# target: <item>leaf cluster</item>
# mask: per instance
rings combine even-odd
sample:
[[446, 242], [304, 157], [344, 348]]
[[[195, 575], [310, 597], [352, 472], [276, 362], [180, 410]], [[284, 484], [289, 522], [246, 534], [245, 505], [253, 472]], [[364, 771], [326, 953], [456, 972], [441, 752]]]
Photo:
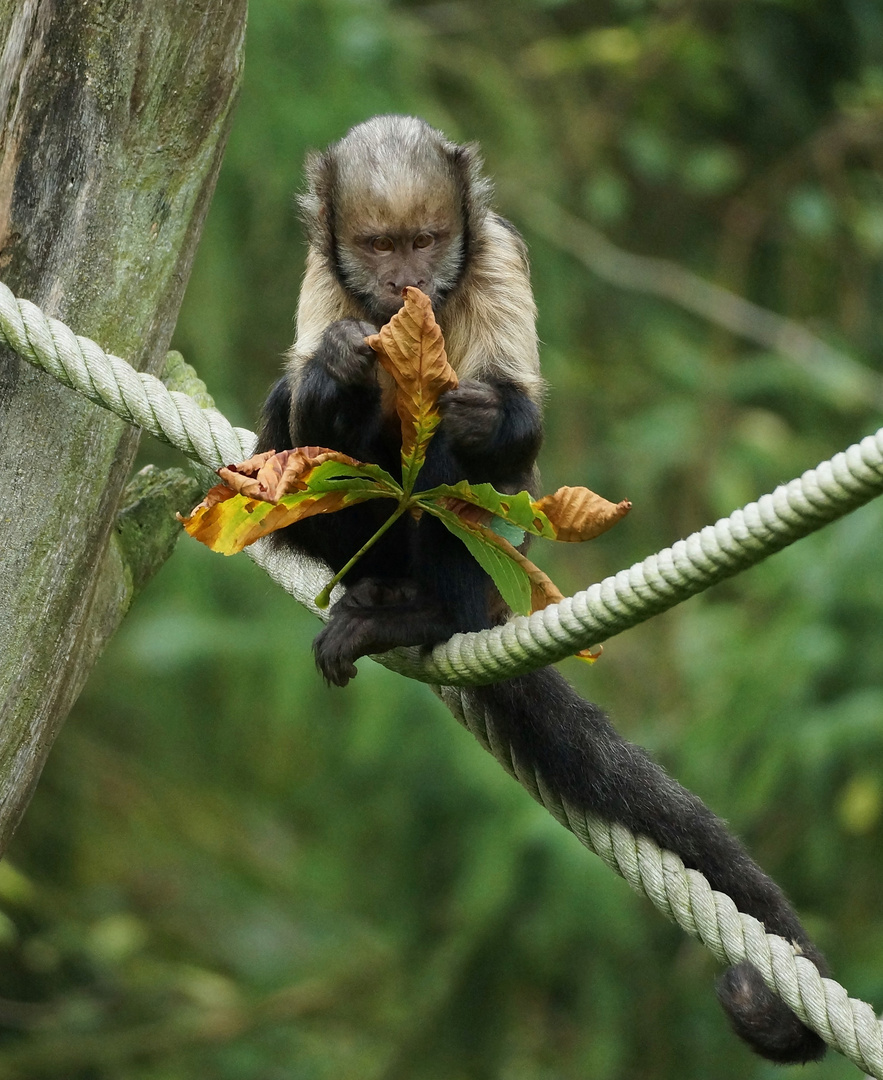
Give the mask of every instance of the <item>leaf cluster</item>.
[[442, 419], [439, 398], [459, 382], [447, 359], [443, 337], [427, 295], [410, 286], [401, 310], [376, 334], [366, 339], [396, 386], [395, 403], [402, 431], [402, 482], [375, 464], [360, 462], [343, 453], [316, 446], [264, 452], [244, 462], [218, 470], [223, 483], [214, 487], [183, 523], [187, 533], [219, 553], [234, 554], [269, 533], [318, 514], [333, 513], [364, 501], [388, 498], [396, 503], [390, 517], [316, 597], [319, 607], [328, 605], [331, 590], [367, 550], [404, 514], [432, 514], [457, 536], [494, 582], [509, 608], [525, 615], [564, 598], [551, 580], [518, 549], [526, 534], [570, 542], [583, 541], [600, 535], [624, 516], [632, 505], [626, 500], [614, 505], [585, 487], [563, 487], [553, 494], [535, 501], [527, 491], [504, 495], [489, 484], [471, 484], [465, 481], [418, 491], [416, 485], [430, 442]]

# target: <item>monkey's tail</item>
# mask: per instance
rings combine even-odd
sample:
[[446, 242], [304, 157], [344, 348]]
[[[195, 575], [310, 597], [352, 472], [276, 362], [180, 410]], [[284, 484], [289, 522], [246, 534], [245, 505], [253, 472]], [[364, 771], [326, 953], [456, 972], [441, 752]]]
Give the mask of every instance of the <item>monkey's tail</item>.
[[[703, 873], [713, 888], [730, 896], [740, 910], [761, 920], [768, 932], [779, 934], [799, 946], [803, 955], [815, 963], [823, 975], [828, 973], [826, 962], [809, 937], [781, 890], [753, 861], [741, 844], [698, 798], [675, 782], [641, 749], [623, 739], [598, 707], [582, 699], [554, 668], [546, 668], [525, 676], [468, 691], [473, 704], [485, 713], [500, 738], [509, 742], [518, 759], [533, 764], [546, 781], [574, 806], [609, 821], [618, 822], [677, 854], [687, 866]], [[746, 961], [728, 969], [718, 982], [717, 993], [736, 1033], [761, 1055], [779, 1063], [805, 1062], [822, 1058], [827, 1047], [820, 1037], [810, 1029], [766, 986], [756, 968]]]

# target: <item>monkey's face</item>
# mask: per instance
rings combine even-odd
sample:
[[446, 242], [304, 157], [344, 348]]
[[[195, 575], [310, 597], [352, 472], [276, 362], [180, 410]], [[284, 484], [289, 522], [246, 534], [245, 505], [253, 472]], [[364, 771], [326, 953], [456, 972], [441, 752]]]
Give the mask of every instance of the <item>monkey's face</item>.
[[337, 252], [339, 273], [347, 290], [361, 301], [371, 317], [380, 323], [384, 323], [401, 308], [406, 287], [415, 287], [428, 294], [437, 312], [456, 284], [460, 274], [463, 245], [461, 232], [437, 221], [429, 221], [418, 226], [377, 227], [340, 239]]

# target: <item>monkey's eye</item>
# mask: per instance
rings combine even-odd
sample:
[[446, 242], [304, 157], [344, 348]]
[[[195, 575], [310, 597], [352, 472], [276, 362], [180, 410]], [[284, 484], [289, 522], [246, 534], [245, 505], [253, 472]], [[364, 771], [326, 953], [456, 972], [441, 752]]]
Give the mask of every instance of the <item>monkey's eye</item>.
[[388, 253], [393, 251], [395, 246], [393, 241], [389, 237], [382, 236], [373, 239], [372, 244], [373, 249], [377, 252], [384, 253]]
[[435, 239], [433, 235], [426, 232], [422, 232], [416, 236], [413, 243], [415, 248], [420, 249], [425, 249], [433, 245]]

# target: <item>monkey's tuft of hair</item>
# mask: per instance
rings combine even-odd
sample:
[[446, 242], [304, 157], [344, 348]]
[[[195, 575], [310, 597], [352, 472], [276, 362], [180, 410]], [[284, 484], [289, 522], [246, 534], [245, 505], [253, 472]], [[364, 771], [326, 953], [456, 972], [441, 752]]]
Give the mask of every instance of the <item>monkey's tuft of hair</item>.
[[388, 221], [411, 206], [422, 205], [428, 222], [441, 213], [444, 200], [453, 195], [462, 214], [463, 241], [466, 247], [476, 239], [489, 212], [492, 189], [491, 181], [482, 174], [482, 161], [477, 143], [457, 145], [420, 118], [400, 115], [385, 115], [372, 118], [351, 129], [341, 140], [322, 152], [308, 154], [305, 169], [307, 189], [297, 200], [312, 243], [334, 263], [342, 230], [352, 221], [380, 223], [375, 211], [381, 206]]
[[727, 969], [717, 982], [717, 995], [735, 1033], [747, 1043], [755, 1052], [771, 1061], [783, 1064], [799, 1064], [821, 1059], [826, 1051], [826, 1045], [819, 1035], [807, 1028], [777, 995], [767, 987], [757, 969], [747, 961]]

